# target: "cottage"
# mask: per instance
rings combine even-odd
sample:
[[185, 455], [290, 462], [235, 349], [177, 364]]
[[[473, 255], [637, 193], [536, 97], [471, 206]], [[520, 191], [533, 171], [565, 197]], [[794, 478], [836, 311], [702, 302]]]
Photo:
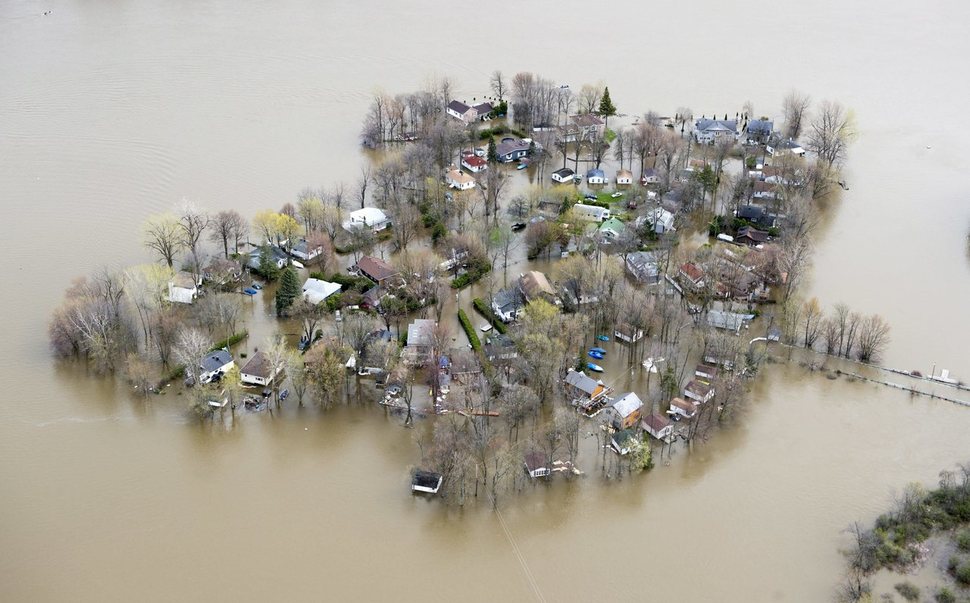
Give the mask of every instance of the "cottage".
[[757, 181], [753, 183], [752, 190], [752, 198], [760, 200], [772, 200], [778, 198], [778, 188], [775, 184], [765, 181]]
[[412, 493], [421, 493], [436, 494], [439, 490], [443, 482], [443, 476], [437, 473], [423, 470], [416, 470], [412, 477], [411, 487]]
[[598, 231], [603, 240], [607, 242], [613, 242], [621, 238], [627, 232], [627, 228], [621, 221], [614, 217], [604, 221], [599, 228]]
[[614, 333], [614, 337], [618, 340], [628, 343], [634, 343], [643, 338], [645, 332], [641, 329], [635, 328], [627, 322], [620, 322], [615, 328]]
[[434, 351], [436, 322], [430, 319], [417, 319], [408, 326], [406, 346], [404, 352], [404, 357], [406, 362], [412, 365], [422, 365], [427, 363], [431, 358]]
[[738, 208], [736, 212], [736, 216], [741, 219], [745, 220], [757, 226], [765, 229], [774, 227], [775, 223], [775, 219], [762, 207], [754, 205], [746, 205]]
[[199, 382], [204, 383], [208, 383], [219, 380], [223, 376], [234, 366], [234, 362], [230, 353], [226, 349], [221, 349], [209, 353], [200, 360], [199, 369]]
[[603, 170], [598, 168], [594, 168], [589, 170], [586, 175], [586, 180], [588, 184], [595, 185], [607, 184], [608, 180]]
[[633, 392], [628, 392], [614, 401], [612, 405], [612, 410], [614, 414], [613, 424], [618, 429], [626, 429], [634, 427], [639, 423], [641, 416], [641, 409], [643, 404], [639, 397]]
[[446, 172], [446, 182], [449, 187], [459, 190], [470, 190], [476, 186], [476, 182], [473, 177], [457, 169], [453, 168]]
[[748, 144], [765, 144], [770, 138], [773, 131], [773, 122], [766, 119], [757, 119], [748, 121], [746, 128], [746, 140]]
[[273, 245], [268, 245], [263, 247], [258, 247], [252, 250], [248, 255], [247, 266], [253, 270], [260, 270], [261, 260], [262, 254], [265, 252], [272, 263], [279, 269], [285, 268], [289, 262], [289, 256], [277, 246]]
[[291, 255], [303, 261], [311, 261], [318, 257], [323, 251], [323, 245], [316, 245], [311, 248], [310, 245], [306, 239], [300, 239], [290, 250]]
[[737, 234], [734, 238], [736, 242], [752, 246], [756, 246], [764, 243], [768, 241], [769, 236], [768, 232], [762, 231], [750, 226], [744, 226], [738, 230]]
[[659, 178], [657, 172], [655, 168], [647, 168], [643, 170], [640, 181], [643, 186], [659, 183]]
[[708, 383], [697, 380], [691, 380], [684, 389], [684, 394], [686, 398], [696, 401], [698, 403], [705, 403], [711, 400], [715, 394], [714, 388]]
[[635, 429], [630, 428], [616, 431], [611, 434], [611, 446], [613, 450], [622, 456], [628, 454], [631, 450], [631, 442], [635, 442], [640, 440], [640, 436]]
[[710, 364], [702, 363], [695, 366], [695, 376], [705, 381], [709, 382], [717, 377], [718, 369], [716, 365]]
[[355, 267], [356, 273], [369, 279], [382, 286], [389, 281], [399, 276], [398, 271], [381, 259], [371, 256], [363, 256], [357, 263]]
[[482, 367], [477, 357], [472, 351], [465, 348], [454, 348], [448, 352], [448, 358], [450, 362], [449, 371], [452, 379], [460, 383], [467, 384], [476, 383], [478, 378], [482, 373]]
[[565, 379], [565, 390], [568, 395], [573, 397], [572, 403], [585, 413], [591, 414], [605, 403], [613, 392], [612, 388], [608, 387], [601, 381], [594, 380], [583, 372], [570, 369]]
[[694, 263], [689, 262], [682, 265], [679, 270], [679, 275], [682, 281], [687, 286], [693, 289], [700, 289], [704, 287], [704, 271]]
[[493, 296], [491, 307], [500, 320], [505, 323], [509, 323], [517, 319], [519, 312], [525, 307], [525, 301], [520, 290], [516, 288], [501, 289]]
[[485, 102], [474, 106], [470, 106], [458, 100], [452, 100], [446, 107], [446, 113], [451, 116], [465, 123], [470, 123], [481, 120], [488, 116], [493, 109], [492, 104]]
[[603, 222], [611, 217], [610, 210], [607, 208], [579, 203], [572, 206], [573, 217], [578, 220], [597, 222]]
[[561, 168], [561, 169], [554, 171], [551, 176], [551, 179], [555, 182], [564, 184], [573, 182], [575, 177], [575, 173], [572, 169], [568, 168]]
[[597, 116], [591, 113], [582, 114], [573, 115], [569, 118], [571, 129], [575, 134], [575, 140], [587, 140], [591, 141], [603, 139], [605, 122]]
[[532, 141], [528, 139], [519, 139], [512, 137], [504, 137], [496, 146], [496, 154], [498, 161], [505, 163], [512, 162], [526, 157], [529, 153]]
[[352, 231], [361, 228], [369, 228], [375, 232], [382, 231], [391, 225], [391, 221], [384, 211], [378, 208], [370, 207], [366, 207], [350, 212], [348, 220], [343, 223], [343, 228], [348, 231]]
[[189, 304], [193, 303], [199, 292], [199, 287], [202, 283], [201, 277], [185, 271], [181, 271], [174, 276], [168, 283], [168, 301], [175, 303], [182, 303]]
[[714, 144], [726, 140], [735, 140], [737, 137], [737, 120], [721, 120], [701, 118], [695, 121], [695, 127], [694, 136], [696, 142], [704, 144]]
[[653, 413], [641, 419], [641, 428], [656, 439], [663, 440], [671, 436], [673, 432], [673, 425], [667, 417], [661, 414]]
[[627, 255], [625, 263], [627, 270], [633, 278], [642, 283], [647, 284], [655, 284], [659, 282], [659, 269], [654, 255], [649, 252], [635, 252]]
[[341, 285], [314, 278], [308, 278], [302, 287], [303, 298], [308, 302], [315, 305], [320, 303], [341, 290]]
[[645, 223], [651, 226], [652, 230], [657, 234], [663, 234], [667, 232], [675, 230], [674, 225], [674, 215], [669, 211], [661, 207], [656, 207], [649, 210], [636, 221], [638, 227]]
[[518, 352], [514, 341], [506, 335], [497, 333], [487, 338], [486, 343], [483, 347], [483, 352], [489, 361], [495, 363], [507, 363], [518, 357]]
[[767, 153], [773, 157], [787, 155], [791, 154], [802, 158], [806, 152], [804, 148], [791, 138], [785, 139], [776, 138], [769, 141], [766, 145], [765, 149]]
[[520, 275], [518, 282], [518, 288], [528, 303], [541, 298], [551, 303], [558, 303], [555, 292], [547, 278], [542, 272], [536, 271], [530, 271]]
[[257, 351], [243, 367], [240, 372], [240, 379], [242, 383], [257, 386], [269, 386], [283, 367], [280, 365], [273, 367], [269, 356], [262, 351]]
[[480, 157], [474, 153], [470, 152], [466, 152], [462, 154], [461, 162], [461, 166], [472, 173], [478, 173], [486, 170], [488, 166], [486, 159]]
[[549, 476], [551, 471], [546, 460], [546, 455], [540, 452], [534, 451], [526, 454], [524, 458], [525, 469], [531, 478], [537, 478]]
[[686, 418], [693, 418], [697, 412], [697, 405], [695, 402], [676, 397], [670, 401], [670, 408], [667, 414], [675, 415], [679, 415]]
[[722, 329], [739, 333], [741, 328], [743, 328], [748, 322], [754, 318], [754, 314], [741, 314], [723, 311], [712, 310], [707, 313], [707, 322], [711, 327]]
[[620, 169], [617, 173], [616, 178], [616, 185], [631, 185], [633, 182], [633, 173], [629, 170], [624, 169]]

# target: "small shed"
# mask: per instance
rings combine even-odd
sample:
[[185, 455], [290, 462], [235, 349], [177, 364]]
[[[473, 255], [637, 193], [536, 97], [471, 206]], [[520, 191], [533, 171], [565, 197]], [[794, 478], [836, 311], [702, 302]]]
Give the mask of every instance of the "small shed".
[[525, 455], [524, 462], [527, 473], [533, 478], [545, 477], [550, 475], [551, 471], [546, 460], [546, 456], [540, 452], [534, 451]]
[[240, 372], [240, 379], [242, 383], [253, 385], [266, 386], [272, 383], [276, 376], [279, 372], [281, 367], [272, 367], [270, 358], [263, 351], [257, 351], [243, 367]]
[[673, 432], [673, 425], [667, 417], [661, 414], [656, 413], [652, 413], [643, 418], [641, 422], [641, 428], [655, 438], [662, 440], [671, 436]]
[[443, 476], [438, 473], [422, 470], [416, 470], [412, 476], [411, 487], [412, 493], [420, 493], [437, 494], [443, 482]]

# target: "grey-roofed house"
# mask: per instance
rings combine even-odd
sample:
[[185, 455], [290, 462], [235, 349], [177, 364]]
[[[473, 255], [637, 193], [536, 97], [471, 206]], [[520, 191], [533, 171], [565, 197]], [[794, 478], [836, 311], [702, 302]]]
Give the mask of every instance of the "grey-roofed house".
[[707, 323], [712, 327], [731, 331], [738, 333], [744, 325], [754, 319], [754, 314], [741, 314], [723, 311], [712, 310], [707, 313]]
[[775, 224], [775, 219], [763, 207], [754, 205], [746, 205], [738, 208], [736, 212], [736, 216], [762, 228], [772, 228]]
[[773, 131], [773, 121], [762, 119], [755, 119], [748, 121], [746, 128], [746, 139], [749, 144], [762, 144], [768, 141]]
[[496, 146], [496, 154], [499, 161], [505, 163], [511, 162], [523, 158], [528, 154], [530, 147], [530, 143], [522, 139], [511, 137], [504, 137]]
[[641, 177], [641, 184], [645, 186], [649, 184], [656, 184], [659, 182], [659, 178], [657, 172], [655, 168], [647, 168], [642, 171]]
[[240, 381], [245, 384], [263, 386], [270, 385], [281, 369], [281, 366], [273, 367], [269, 356], [262, 351], [257, 351], [242, 368], [240, 372]]
[[224, 349], [220, 349], [206, 354], [200, 361], [199, 366], [199, 381], [202, 383], [208, 383], [219, 378], [234, 366], [234, 362], [230, 353]]
[[556, 182], [561, 183], [569, 183], [573, 181], [575, 177], [575, 173], [572, 169], [568, 168], [562, 168], [555, 171], [551, 174], [551, 179]]
[[506, 288], [498, 291], [493, 297], [491, 307], [500, 320], [506, 323], [516, 320], [520, 312], [525, 306], [525, 301], [521, 292], [516, 288]]
[[791, 138], [786, 139], [778, 138], [772, 138], [766, 145], [766, 150], [769, 155], [774, 156], [780, 156], [788, 154], [792, 154], [798, 156], [804, 156], [805, 152], [804, 148]]
[[639, 397], [633, 392], [629, 392], [614, 400], [612, 407], [614, 415], [614, 425], [619, 429], [628, 429], [634, 427], [639, 423], [641, 416], [641, 409], [643, 404]]
[[587, 171], [586, 179], [588, 184], [606, 184], [608, 181], [604, 171], [598, 168], [594, 168]]
[[604, 405], [614, 390], [603, 383], [588, 376], [582, 371], [570, 370], [564, 380], [566, 393], [573, 398], [573, 403], [579, 409], [588, 414], [593, 413]]
[[320, 255], [323, 251], [322, 245], [318, 245], [311, 248], [310, 245], [306, 239], [301, 239], [293, 247], [290, 251], [291, 255], [303, 261], [311, 261]]
[[446, 107], [447, 114], [466, 123], [471, 123], [483, 119], [494, 109], [490, 103], [485, 102], [472, 106], [457, 100], [452, 100]]
[[506, 335], [495, 333], [488, 337], [483, 348], [484, 355], [490, 362], [497, 363], [507, 363], [518, 357], [518, 352], [513, 340]]
[[702, 118], [695, 121], [694, 139], [699, 143], [712, 144], [725, 140], [732, 140], [737, 138], [737, 120], [722, 120]]
[[355, 269], [357, 273], [370, 279], [379, 285], [383, 285], [392, 278], [400, 276], [398, 271], [386, 262], [378, 258], [371, 256], [363, 256], [357, 263]]
[[638, 281], [645, 284], [656, 284], [660, 281], [659, 268], [655, 256], [649, 252], [635, 252], [627, 255], [625, 264], [628, 272]]
[[264, 248], [258, 247], [248, 253], [247, 266], [253, 270], [259, 270], [260, 266], [260, 260], [263, 249], [266, 249], [270, 259], [279, 269], [283, 269], [289, 261], [288, 255], [275, 245], [271, 245]]
[[769, 236], [768, 232], [759, 230], [750, 226], [744, 226], [738, 230], [737, 234], [734, 238], [736, 242], [754, 246], [761, 244], [767, 241]]
[[459, 348], [452, 348], [447, 354], [450, 361], [449, 369], [452, 379], [464, 384], [470, 384], [476, 382], [476, 380], [482, 373], [482, 367], [477, 357], [471, 350]]
[[408, 326], [407, 337], [407, 343], [404, 352], [404, 357], [407, 362], [413, 365], [418, 365], [426, 363], [430, 358], [434, 349], [434, 331], [436, 327], [436, 321], [429, 319], [416, 319]]
[[611, 446], [613, 450], [622, 456], [627, 454], [631, 451], [630, 446], [630, 442], [631, 440], [635, 441], [640, 439], [640, 437], [636, 430], [632, 428], [628, 428], [616, 431], [611, 436]]

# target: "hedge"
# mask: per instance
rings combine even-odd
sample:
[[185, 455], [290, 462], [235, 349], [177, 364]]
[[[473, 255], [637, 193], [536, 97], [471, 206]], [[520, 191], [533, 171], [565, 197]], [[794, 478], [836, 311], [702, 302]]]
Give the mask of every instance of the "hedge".
[[209, 351], [210, 352], [225, 348], [230, 347], [238, 343], [247, 337], [248, 337], [248, 331], [244, 330], [234, 334], [226, 339], [216, 343]]
[[502, 334], [506, 334], [507, 330], [507, 326], [498, 317], [484, 300], [480, 298], [475, 298], [473, 301], [473, 307], [494, 326], [497, 331]]
[[474, 328], [463, 309], [458, 309], [458, 318], [464, 329], [472, 347], [477, 353], [482, 353], [482, 348], [481, 343]]
[[461, 289], [478, 280], [490, 271], [492, 267], [490, 262], [486, 260], [475, 262], [467, 267], [467, 271], [454, 279], [451, 284], [451, 288], [456, 289]]

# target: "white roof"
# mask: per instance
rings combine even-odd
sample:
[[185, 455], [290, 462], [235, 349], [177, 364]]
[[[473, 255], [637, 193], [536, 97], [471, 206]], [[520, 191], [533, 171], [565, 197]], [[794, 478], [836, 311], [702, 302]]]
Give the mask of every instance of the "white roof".
[[381, 209], [372, 207], [366, 207], [350, 212], [350, 222], [354, 222], [363, 223], [369, 226], [373, 226], [387, 220], [387, 216]]
[[613, 407], [618, 414], [623, 417], [627, 417], [632, 413], [642, 407], [643, 404], [639, 397], [633, 392], [629, 392], [614, 401]]
[[319, 303], [325, 299], [341, 290], [341, 285], [313, 278], [309, 278], [303, 285], [302, 290], [305, 297], [312, 303]]

